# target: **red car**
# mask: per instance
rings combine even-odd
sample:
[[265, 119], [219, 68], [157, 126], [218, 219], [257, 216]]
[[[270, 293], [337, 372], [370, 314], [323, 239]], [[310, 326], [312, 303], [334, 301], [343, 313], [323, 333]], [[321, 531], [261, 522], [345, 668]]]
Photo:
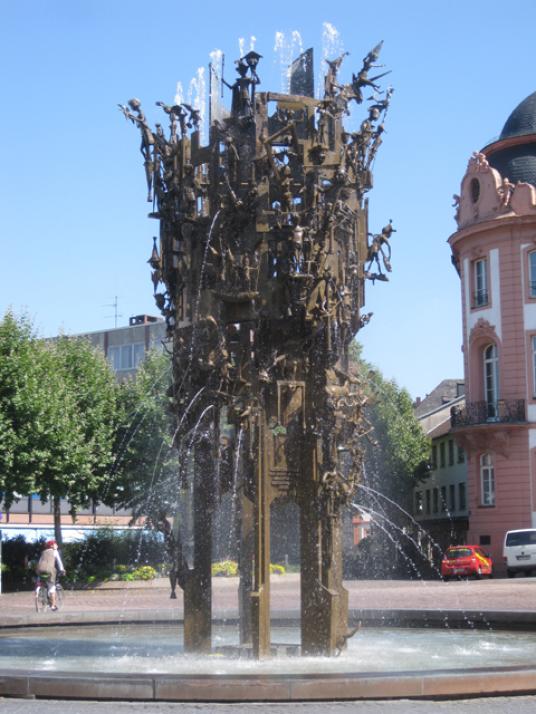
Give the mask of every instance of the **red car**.
[[478, 546], [472, 545], [461, 545], [459, 546], [450, 546], [445, 552], [441, 564], [441, 575], [445, 581], [451, 578], [455, 578], [473, 576], [477, 578], [485, 576], [492, 577], [493, 567], [493, 563], [491, 557]]

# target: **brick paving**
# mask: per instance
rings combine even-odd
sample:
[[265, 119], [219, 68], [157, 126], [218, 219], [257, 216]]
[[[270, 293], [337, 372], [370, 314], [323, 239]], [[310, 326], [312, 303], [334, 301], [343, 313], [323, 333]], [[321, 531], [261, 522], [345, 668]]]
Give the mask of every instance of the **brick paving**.
[[[475, 581], [443, 582], [435, 581], [346, 581], [351, 609], [379, 609], [497, 611], [520, 611], [536, 613], [536, 578], [517, 578]], [[67, 591], [61, 617], [73, 619], [84, 614], [104, 619], [123, 617], [149, 618], [155, 613], [160, 617], [182, 617], [183, 605], [181, 590], [177, 589], [178, 599], [169, 599], [169, 586], [167, 580], [159, 579], [146, 583], [107, 583], [92, 589]], [[0, 626], [24, 621], [33, 622], [38, 618], [51, 617], [52, 613], [37, 615], [33, 608], [33, 592], [25, 592], [0, 594]], [[271, 613], [297, 613], [299, 608], [299, 575], [291, 574], [282, 576], [273, 576], [271, 582]], [[217, 616], [236, 616], [238, 604], [237, 592], [238, 578], [213, 578], [213, 614]]]

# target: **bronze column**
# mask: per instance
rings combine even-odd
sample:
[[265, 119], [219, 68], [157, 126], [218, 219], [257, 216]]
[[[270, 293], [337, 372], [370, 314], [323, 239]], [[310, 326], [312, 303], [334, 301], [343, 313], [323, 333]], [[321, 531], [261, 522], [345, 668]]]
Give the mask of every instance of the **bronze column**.
[[212, 525], [214, 502], [212, 473], [214, 465], [210, 441], [204, 440], [196, 445], [194, 463], [193, 526], [194, 547], [193, 568], [188, 575], [184, 590], [184, 648], [186, 652], [211, 652], [211, 577], [212, 555]]
[[260, 658], [269, 656], [271, 651], [270, 630], [270, 507], [271, 503], [268, 464], [266, 415], [264, 411], [258, 411], [257, 418], [257, 452], [256, 475], [256, 495], [254, 507], [255, 548], [254, 557], [254, 589], [251, 593], [252, 621], [252, 637], [253, 657]]
[[254, 507], [253, 503], [246, 494], [242, 494], [241, 499], [240, 541], [239, 562], [240, 579], [239, 584], [239, 613], [240, 645], [252, 645], [252, 602], [253, 580], [253, 561], [255, 550], [255, 532], [254, 528], [255, 520]]

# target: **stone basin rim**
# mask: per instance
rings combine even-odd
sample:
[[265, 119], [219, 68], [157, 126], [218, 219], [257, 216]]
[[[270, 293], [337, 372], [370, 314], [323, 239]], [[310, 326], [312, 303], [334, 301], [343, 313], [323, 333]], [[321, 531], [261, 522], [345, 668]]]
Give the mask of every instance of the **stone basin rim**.
[[461, 698], [469, 696], [485, 697], [535, 693], [536, 685], [536, 664], [506, 667], [474, 668], [465, 670], [443, 669], [428, 671], [379, 672], [308, 674], [249, 674], [195, 675], [110, 673], [96, 672], [88, 675], [72, 672], [29, 672], [22, 670], [0, 670], [0, 697], [11, 697], [84, 700], [218, 702], [255, 702], [326, 701], [347, 700]]
[[[452, 669], [336, 673], [250, 673], [220, 674], [120, 673], [94, 672], [87, 674], [68, 671], [35, 671], [0, 669], [0, 696], [52, 699], [138, 701], [231, 702], [270, 702], [350, 700], [460, 698], [471, 696], [503, 696], [509, 694], [527, 694], [536, 692], [536, 662], [517, 666]], [[361, 619], [364, 624], [385, 624], [392, 621], [405, 626], [414, 621], [437, 630], [445, 615], [458, 615], [460, 625], [474, 619], [473, 626], [480, 621], [501, 629], [536, 629], [536, 611], [387, 610], [352, 609], [351, 619]], [[144, 620], [116, 612], [117, 620], [88, 619], [79, 617], [81, 613], [62, 613], [68, 619], [2, 624], [0, 630], [7, 630], [48, 626], [52, 628], [79, 625], [141, 624], [145, 622], [178, 624], [179, 618], [171, 618], [168, 612], [149, 617], [141, 611], [136, 615], [144, 615]], [[294, 611], [278, 612], [273, 621], [288, 625], [297, 615]], [[229, 625], [233, 620], [224, 618]], [[431, 623], [432, 613], [436, 624]]]

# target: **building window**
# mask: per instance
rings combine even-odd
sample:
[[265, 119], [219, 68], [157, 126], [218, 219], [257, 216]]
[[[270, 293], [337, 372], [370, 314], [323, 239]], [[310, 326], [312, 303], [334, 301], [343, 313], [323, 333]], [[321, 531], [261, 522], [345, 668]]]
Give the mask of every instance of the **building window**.
[[443, 468], [445, 467], [445, 443], [443, 440], [440, 444], [439, 448], [440, 454], [440, 467]]
[[456, 510], [455, 493], [455, 485], [450, 483], [449, 488], [449, 508], [450, 512], [454, 512]]
[[441, 489], [441, 512], [446, 512], [447, 510], [447, 499], [446, 486], [442, 486]]
[[454, 443], [452, 439], [449, 439], [448, 444], [448, 462], [449, 466], [453, 466], [454, 462]]
[[536, 298], [536, 251], [533, 251], [528, 254], [529, 266], [529, 296], [532, 298]]
[[458, 446], [457, 449], [457, 463], [460, 463], [458, 464], [464, 463], [465, 459], [465, 456], [464, 451], [462, 447]]
[[134, 368], [138, 367], [144, 359], [145, 355], [145, 345], [142, 343], [137, 343], [132, 345], [133, 353], [133, 360]]
[[109, 347], [108, 350], [107, 357], [113, 370], [118, 372], [120, 368], [120, 347]]
[[133, 345], [123, 345], [120, 349], [120, 370], [128, 370], [132, 369], [134, 365], [133, 356]]
[[533, 379], [533, 393], [536, 397], [536, 336], [532, 336], [531, 340], [532, 352], [532, 359]]
[[430, 489], [427, 489], [425, 494], [426, 500], [426, 514], [430, 516], [431, 510], [431, 494]]
[[466, 483], [458, 483], [458, 502], [460, 511], [466, 510]]
[[144, 343], [134, 343], [125, 345], [108, 347], [108, 359], [114, 371], [123, 371], [136, 369], [143, 360], [145, 355], [145, 348]]
[[498, 414], [498, 385], [499, 381], [498, 374], [498, 358], [496, 345], [492, 344], [486, 347], [483, 352], [484, 384], [484, 392], [488, 419], [495, 419]]
[[488, 304], [488, 288], [487, 265], [487, 260], [484, 258], [474, 261], [473, 266], [473, 274], [474, 296], [473, 307], [481, 307]]
[[477, 202], [480, 196], [480, 183], [477, 178], [473, 178], [470, 183], [470, 194], [472, 202], [475, 203]]
[[437, 515], [439, 508], [439, 495], [438, 488], [433, 488], [433, 513]]
[[422, 515], [423, 509], [423, 502], [422, 493], [419, 491], [415, 493], [415, 513], [418, 515]]
[[487, 546], [491, 545], [491, 536], [487, 535], [480, 535], [479, 540], [479, 545], [483, 546]]
[[436, 469], [437, 467], [437, 446], [435, 443], [432, 447], [432, 451], [431, 462], [432, 469]]
[[481, 455], [480, 460], [481, 490], [481, 505], [486, 506], [495, 506], [495, 491], [494, 472], [492, 455], [488, 453]]

